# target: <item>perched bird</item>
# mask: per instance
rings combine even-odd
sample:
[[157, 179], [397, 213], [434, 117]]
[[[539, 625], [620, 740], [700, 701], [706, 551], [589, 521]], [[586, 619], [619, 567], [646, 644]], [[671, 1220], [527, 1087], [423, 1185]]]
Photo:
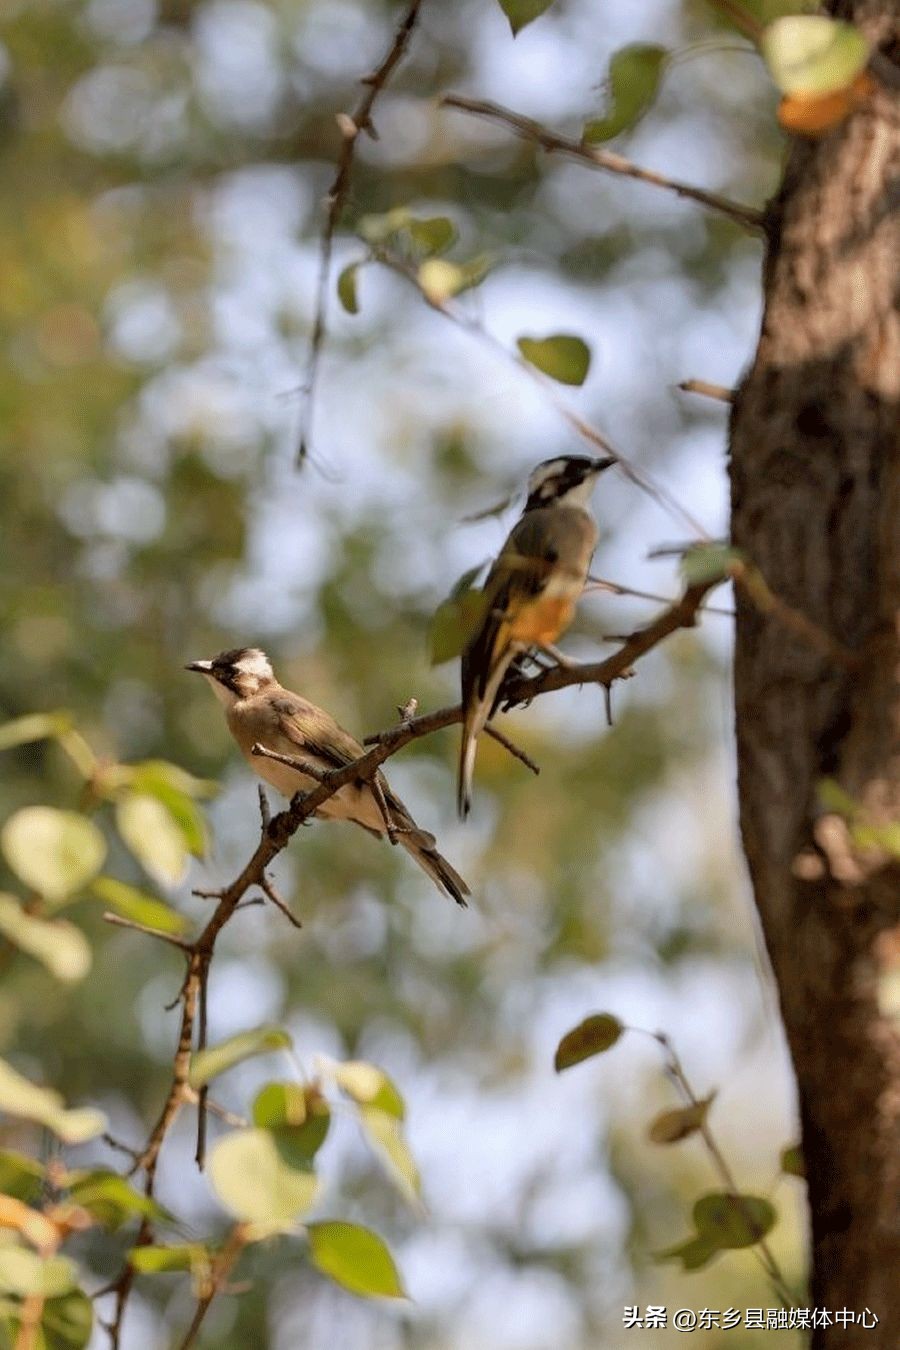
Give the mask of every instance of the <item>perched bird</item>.
[[[318, 780], [287, 765], [250, 753], [256, 743], [271, 751], [303, 760], [322, 772], [344, 767], [364, 754], [364, 747], [324, 710], [280, 685], [264, 652], [257, 648], [241, 648], [225, 651], [213, 659], [191, 662], [185, 669], [204, 674], [225, 710], [226, 722], [236, 742], [256, 773], [286, 797], [314, 788]], [[417, 826], [403, 802], [392, 791], [380, 770], [371, 780], [357, 780], [344, 786], [318, 808], [316, 815], [322, 818], [353, 821], [378, 837], [391, 833], [441, 890], [465, 907], [469, 886], [436, 849], [434, 836]]]
[[458, 808], [461, 817], [468, 815], [478, 736], [495, 710], [505, 675], [516, 658], [536, 648], [561, 660], [553, 645], [570, 624], [587, 575], [599, 532], [587, 506], [597, 476], [617, 461], [613, 458], [598, 459], [575, 455], [552, 458], [537, 465], [528, 479], [526, 506], [488, 574], [483, 588], [484, 606], [483, 619], [462, 653], [461, 682], [464, 715], [458, 778]]

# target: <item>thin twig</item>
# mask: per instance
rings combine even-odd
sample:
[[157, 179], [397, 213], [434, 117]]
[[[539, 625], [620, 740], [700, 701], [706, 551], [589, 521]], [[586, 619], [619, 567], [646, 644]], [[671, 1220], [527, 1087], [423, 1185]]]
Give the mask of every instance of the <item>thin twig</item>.
[[735, 398], [736, 390], [699, 379], [689, 379], [678, 383], [677, 387], [680, 391], [699, 395], [728, 404], [732, 404]]
[[273, 882], [264, 872], [258, 883], [266, 896], [297, 930], [302, 928], [301, 920], [294, 915], [287, 904], [278, 893]]
[[[584, 588], [584, 592], [589, 592], [593, 589], [603, 590], [619, 596], [632, 597], [669, 605], [673, 603], [672, 597], [628, 587], [616, 582], [589, 574]], [[704, 614], [712, 614], [732, 618], [736, 617], [734, 610], [710, 605], [704, 605], [703, 610]]]
[[105, 910], [102, 916], [103, 920], [113, 925], [132, 930], [138, 932], [174, 946], [184, 952], [191, 953], [191, 944], [175, 936], [152, 927]]
[[[700, 1103], [687, 1077], [674, 1045], [664, 1032], [652, 1032], [652, 1036], [663, 1049], [666, 1059], [666, 1069], [690, 1106], [699, 1107]], [[708, 1152], [728, 1191], [740, 1205], [742, 1198], [735, 1177], [715, 1138], [705, 1118], [701, 1116], [698, 1128]], [[794, 1301], [777, 1261], [764, 1237], [759, 1235], [754, 1250], [779, 1297], [787, 1308], [793, 1306]], [[751, 1213], [744, 1215], [752, 1231], [756, 1231], [756, 1223]]]
[[533, 383], [539, 387], [550, 404], [573, 431], [596, 450], [615, 459], [621, 473], [694, 531], [697, 541], [710, 542], [709, 534], [688, 509], [645, 469], [641, 468], [615, 448], [605, 435], [560, 399], [550, 378], [520, 355], [510, 351], [475, 318], [447, 299], [423, 289], [417, 270], [405, 260], [381, 248], [374, 248], [371, 255], [374, 259], [403, 277], [415, 287], [426, 304], [451, 322], [512, 363]]
[[728, 217], [752, 232], [765, 234], [765, 215], [757, 209], [722, 196], [638, 166], [616, 153], [554, 133], [537, 121], [491, 101], [470, 99], [450, 93], [441, 99], [442, 106], [505, 124], [521, 136], [538, 144], [548, 153], [560, 153], [576, 159], [592, 167], [641, 181], [670, 191], [681, 197], [693, 200]]
[[327, 313], [333, 240], [350, 186], [357, 138], [362, 131], [374, 134], [371, 118], [374, 105], [406, 50], [423, 0], [412, 0], [397, 29], [390, 47], [378, 67], [360, 81], [364, 87], [364, 92], [352, 114], [340, 114], [337, 119], [342, 138], [335, 176], [328, 191], [326, 216], [321, 236], [315, 314], [303, 389], [303, 402], [297, 462], [300, 467], [308, 456], [312, 432], [316, 387], [321, 354], [327, 330]]
[[244, 1225], [236, 1224], [224, 1246], [214, 1259], [207, 1286], [199, 1297], [193, 1318], [184, 1338], [179, 1345], [179, 1350], [187, 1350], [194, 1345], [202, 1323], [211, 1304], [216, 1296], [225, 1286], [230, 1273], [248, 1240]]
[[540, 775], [540, 767], [528, 754], [494, 726], [487, 724], [484, 729], [486, 734], [498, 742], [515, 758], [525, 765], [535, 775]]

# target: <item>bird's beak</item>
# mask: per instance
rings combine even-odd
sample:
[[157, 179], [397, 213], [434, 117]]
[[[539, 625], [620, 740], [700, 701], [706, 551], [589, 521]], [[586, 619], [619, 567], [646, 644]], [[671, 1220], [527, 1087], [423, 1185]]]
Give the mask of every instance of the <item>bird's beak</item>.
[[212, 669], [212, 662], [208, 660], [201, 660], [190, 663], [185, 666], [185, 670], [207, 674], [211, 673]]
[[598, 474], [615, 465], [619, 462], [616, 457], [606, 457], [593, 460], [593, 473]]

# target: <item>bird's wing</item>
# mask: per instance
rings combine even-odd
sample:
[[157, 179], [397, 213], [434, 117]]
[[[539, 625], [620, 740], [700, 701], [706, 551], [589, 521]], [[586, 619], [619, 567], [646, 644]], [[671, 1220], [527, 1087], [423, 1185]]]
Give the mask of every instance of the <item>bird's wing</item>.
[[510, 533], [485, 582], [485, 615], [481, 626], [468, 645], [463, 655], [462, 686], [464, 703], [474, 694], [483, 699], [498, 656], [506, 644], [507, 615], [516, 613], [522, 604], [537, 597], [546, 586], [558, 556], [552, 537], [553, 533], [546, 528], [548, 511], [537, 509], [524, 515]]
[[345, 767], [364, 754], [364, 747], [327, 712], [297, 695], [283, 694], [273, 701], [273, 707], [279, 718], [279, 731], [320, 768], [327, 770]]

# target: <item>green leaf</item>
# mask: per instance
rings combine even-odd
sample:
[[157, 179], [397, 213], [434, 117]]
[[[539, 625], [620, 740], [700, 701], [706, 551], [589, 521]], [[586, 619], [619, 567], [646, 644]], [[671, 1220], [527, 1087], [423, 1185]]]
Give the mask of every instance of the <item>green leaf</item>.
[[106, 1169], [76, 1174], [75, 1179], [68, 1182], [67, 1189], [71, 1198], [89, 1212], [104, 1226], [114, 1230], [129, 1218], [135, 1216], [147, 1217], [157, 1222], [171, 1221], [171, 1217], [165, 1209], [151, 1198], [138, 1192], [121, 1175]]
[[686, 1107], [664, 1111], [655, 1117], [648, 1130], [649, 1141], [659, 1144], [670, 1144], [678, 1142], [698, 1131], [705, 1122], [714, 1094]]
[[340, 272], [337, 282], [337, 295], [344, 310], [352, 315], [358, 314], [357, 280], [360, 264], [356, 262], [347, 266]]
[[851, 834], [854, 845], [861, 849], [876, 849], [895, 858], [900, 858], [900, 822], [891, 821], [881, 824], [877, 824], [862, 822], [852, 825]]
[[364, 1227], [340, 1221], [325, 1221], [307, 1225], [312, 1263], [323, 1273], [340, 1285], [354, 1293], [369, 1297], [406, 1298], [391, 1252], [381, 1238]]
[[471, 589], [444, 601], [435, 612], [430, 625], [429, 636], [431, 665], [439, 665], [455, 658], [463, 651], [479, 629], [486, 615], [488, 596], [481, 590]]
[[555, 0], [499, 0], [500, 5], [509, 22], [514, 36], [518, 34], [522, 29], [539, 17], [553, 4]]
[[71, 727], [72, 721], [70, 714], [63, 711], [48, 713], [28, 714], [0, 725], [0, 751], [38, 740], [52, 738], [60, 735]]
[[589, 369], [591, 357], [590, 349], [582, 339], [571, 335], [557, 334], [541, 339], [522, 337], [517, 340], [518, 349], [525, 360], [556, 381], [567, 385], [578, 386], [583, 384]]
[[779, 1160], [780, 1168], [783, 1173], [805, 1179], [805, 1165], [801, 1144], [795, 1144], [786, 1147], [781, 1151]]
[[192, 1087], [200, 1088], [219, 1075], [250, 1057], [292, 1046], [291, 1036], [281, 1028], [265, 1025], [260, 1027], [237, 1034], [218, 1044], [201, 1051], [192, 1056], [189, 1080]]
[[192, 798], [210, 798], [219, 792], [219, 784], [213, 780], [199, 778], [170, 761], [153, 759], [139, 762], [130, 766], [123, 766], [129, 772], [125, 784], [135, 790], [164, 798], [170, 790]]
[[21, 1153], [0, 1149], [0, 1194], [5, 1194], [30, 1205], [41, 1196], [45, 1174], [45, 1168], [35, 1160]]
[[102, 1133], [108, 1127], [104, 1113], [92, 1108], [65, 1109], [61, 1095], [51, 1089], [39, 1087], [22, 1076], [5, 1061], [0, 1058], [0, 1111], [41, 1124], [52, 1130], [64, 1142], [70, 1144], [84, 1143]]
[[661, 1262], [672, 1260], [680, 1260], [685, 1271], [699, 1270], [720, 1252], [721, 1248], [715, 1243], [704, 1237], [692, 1237], [684, 1242], [654, 1253], [654, 1261]]
[[732, 565], [742, 559], [741, 553], [728, 544], [698, 544], [687, 550], [681, 559], [680, 570], [685, 584], [691, 586], [704, 584], [725, 579], [730, 573]]
[[563, 1037], [558, 1046], [554, 1061], [555, 1071], [560, 1072], [594, 1056], [604, 1053], [613, 1047], [626, 1029], [616, 1016], [606, 1013], [591, 1015]]
[[40, 1350], [84, 1350], [90, 1339], [93, 1326], [93, 1307], [89, 1298], [78, 1288], [60, 1297], [50, 1299], [45, 1303], [41, 1323], [44, 1343]]
[[736, 1249], [754, 1245], [770, 1231], [778, 1215], [770, 1202], [761, 1197], [723, 1193], [710, 1193], [700, 1198], [693, 1207], [693, 1217], [698, 1236], [722, 1249]]
[[211, 1263], [211, 1255], [209, 1249], [201, 1243], [166, 1245], [145, 1245], [133, 1248], [128, 1253], [129, 1262], [135, 1269], [147, 1274], [190, 1271], [196, 1274], [208, 1271]]
[[254, 1125], [271, 1130], [281, 1156], [290, 1165], [307, 1167], [326, 1138], [330, 1125], [331, 1114], [329, 1105], [315, 1085], [304, 1085], [289, 1081], [274, 1081], [264, 1086], [254, 1101], [252, 1115]]
[[359, 1119], [365, 1134], [374, 1151], [384, 1164], [403, 1195], [417, 1208], [421, 1209], [421, 1175], [404, 1137], [400, 1121], [395, 1115], [374, 1106], [360, 1106]]
[[479, 284], [490, 270], [491, 260], [488, 255], [480, 255], [464, 264], [452, 263], [440, 258], [429, 258], [419, 266], [417, 274], [418, 285], [427, 299], [434, 305], [439, 306], [449, 299]]
[[160, 884], [173, 886], [182, 880], [187, 868], [189, 852], [182, 829], [173, 819], [168, 809], [154, 796], [142, 793], [129, 792], [120, 798], [115, 807], [117, 829], [124, 842], [150, 876]]
[[22, 1297], [34, 1294], [52, 1298], [68, 1293], [75, 1286], [75, 1267], [71, 1261], [62, 1257], [43, 1258], [36, 1253], [23, 1247], [9, 1245], [0, 1247], [0, 1291]]
[[181, 935], [190, 927], [189, 920], [164, 902], [135, 887], [108, 876], [100, 876], [92, 884], [91, 890], [110, 910], [132, 921], [168, 934]]
[[607, 80], [607, 111], [604, 116], [589, 120], [583, 128], [583, 141], [590, 143], [604, 142], [635, 126], [655, 101], [669, 53], [666, 48], [652, 44], [636, 43], [620, 49], [611, 58]]
[[271, 1131], [251, 1128], [235, 1131], [218, 1140], [211, 1151], [208, 1166], [210, 1180], [220, 1201], [237, 1219], [262, 1225], [274, 1231], [289, 1227], [298, 1216], [311, 1208], [318, 1197], [319, 1186], [314, 1174], [291, 1167], [281, 1155]]
[[761, 42], [762, 53], [775, 83], [784, 94], [822, 96], [847, 88], [867, 65], [870, 54], [869, 46], [863, 34], [854, 26], [820, 15], [805, 15], [780, 18], [765, 28]]
[[106, 843], [100, 830], [84, 815], [45, 806], [33, 806], [16, 811], [6, 822], [0, 835], [0, 845], [10, 867], [25, 884], [52, 903], [62, 902], [85, 885], [99, 870], [106, 856]]
[[401, 1121], [405, 1115], [405, 1108], [402, 1096], [392, 1081], [384, 1071], [365, 1061], [349, 1061], [342, 1063], [334, 1063], [327, 1066], [330, 1075], [342, 1090], [358, 1104], [375, 1107]]
[[406, 225], [406, 230], [418, 251], [425, 256], [434, 257], [444, 252], [454, 244], [458, 236], [455, 224], [448, 217], [432, 217], [428, 218], [411, 218]]
[[91, 964], [91, 948], [83, 933], [71, 923], [63, 920], [48, 920], [26, 913], [18, 901], [12, 896], [0, 892], [0, 933], [20, 949], [39, 961], [57, 978], [65, 982], [77, 982], [87, 974]]

